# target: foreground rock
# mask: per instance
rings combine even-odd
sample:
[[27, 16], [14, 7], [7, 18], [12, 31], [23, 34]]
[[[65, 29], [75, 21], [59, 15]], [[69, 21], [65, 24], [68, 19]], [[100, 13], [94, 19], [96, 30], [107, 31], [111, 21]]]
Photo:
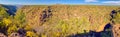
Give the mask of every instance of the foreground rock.
[[113, 36], [116, 37], [120, 37], [120, 24], [116, 24], [118, 25], [113, 25], [112, 32], [113, 30]]
[[0, 33], [0, 37], [8, 37], [2, 33]]

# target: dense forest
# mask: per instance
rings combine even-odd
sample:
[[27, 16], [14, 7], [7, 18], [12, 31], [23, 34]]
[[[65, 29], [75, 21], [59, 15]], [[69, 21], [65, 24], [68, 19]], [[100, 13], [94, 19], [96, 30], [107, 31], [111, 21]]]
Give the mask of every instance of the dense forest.
[[12, 13], [9, 12], [12, 12], [8, 10], [12, 10], [7, 8], [2, 5], [0, 5], [0, 36], [11, 37], [120, 37], [120, 19], [119, 21], [120, 17], [120, 7], [118, 6], [103, 6], [101, 5], [102, 6], [92, 5], [26, 5], [21, 7], [14, 11], [13, 9]]

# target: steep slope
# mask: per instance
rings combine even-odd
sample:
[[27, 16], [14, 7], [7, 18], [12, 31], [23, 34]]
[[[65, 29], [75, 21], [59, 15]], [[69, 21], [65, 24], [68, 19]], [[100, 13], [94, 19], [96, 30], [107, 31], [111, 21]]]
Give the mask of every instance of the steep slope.
[[59, 37], [57, 36], [61, 37], [66, 36], [71, 34], [82, 33], [86, 33], [90, 31], [94, 31], [98, 32], [103, 31], [104, 28], [106, 24], [110, 22], [109, 18], [110, 19], [111, 18], [109, 14], [111, 13], [111, 11], [119, 7], [113, 6], [94, 6], [90, 5], [92, 6], [86, 5], [73, 5], [75, 6], [71, 5], [53, 5], [51, 6], [25, 6], [20, 9], [20, 11], [19, 9], [17, 13], [21, 12], [22, 13], [26, 16], [25, 17], [26, 24], [30, 25], [30, 27], [31, 27], [39, 34], [43, 34], [40, 36], [42, 36]]
[[[0, 31], [1, 35], [0, 36], [3, 35], [8, 35], [9, 37], [13, 37], [14, 35], [14, 37], [18, 36], [25, 37], [66, 37], [70, 35], [74, 35], [70, 37], [74, 37], [77, 34], [86, 34], [84, 35], [80, 35], [81, 37], [88, 36], [92, 37], [92, 36], [97, 37], [97, 36], [101, 37], [99, 36], [106, 37], [112, 37], [111, 33], [111, 29], [109, 32], [109, 29], [105, 29], [106, 27], [104, 26], [112, 24], [111, 25], [113, 26], [112, 29], [114, 37], [118, 36], [119, 37], [119, 13], [120, 11], [118, 10], [114, 10], [118, 8], [118, 6], [104, 6], [88, 5], [42, 5], [24, 6], [18, 9], [14, 16], [10, 16], [8, 12], [8, 9], [4, 7], [1, 4], [0, 6]], [[92, 35], [91, 34], [91, 30], [92, 32], [93, 30]], [[89, 32], [90, 34], [90, 35], [88, 34]], [[100, 35], [97, 35], [98, 34]]]
[[[61, 35], [66, 35], [80, 33], [86, 33], [90, 31], [94, 31], [98, 32], [103, 31], [104, 28], [106, 24], [110, 22], [109, 20], [110, 18], [109, 13], [110, 15], [110, 12], [116, 7], [111, 7], [107, 6], [109, 7], [105, 6], [61, 6], [57, 5], [59, 6], [50, 6], [53, 8], [51, 8], [53, 12], [52, 13], [52, 17], [49, 21], [48, 24], [49, 26], [51, 24], [52, 26], [52, 28], [50, 28], [48, 27], [50, 26], [47, 27], [52, 30], [53, 29], [53, 31], [56, 31], [56, 33], [59, 32], [61, 32]], [[48, 33], [51, 34], [53, 33]], [[50, 32], [49, 30], [48, 32]], [[47, 32], [46, 34], [48, 34]]]
[[114, 37], [120, 37], [120, 19], [119, 21], [120, 17], [120, 8], [117, 9], [113, 11], [112, 12], [112, 16], [111, 14], [112, 17], [111, 22], [113, 27], [112, 28], [113, 33]]
[[[7, 17], [8, 18], [9, 18], [9, 14], [7, 14], [6, 10], [7, 9], [1, 6], [3, 5], [0, 5], [0, 36], [4, 37], [3, 36], [5, 37], [4, 33], [5, 34], [7, 34], [7, 27], [6, 26], [11, 23], [8, 21]], [[7, 19], [7, 20], [5, 20], [3, 19]]]
[[14, 14], [17, 10], [17, 6], [11, 5], [1, 5], [8, 10], [5, 10], [9, 13], [8, 14], [12, 15], [16, 15]]

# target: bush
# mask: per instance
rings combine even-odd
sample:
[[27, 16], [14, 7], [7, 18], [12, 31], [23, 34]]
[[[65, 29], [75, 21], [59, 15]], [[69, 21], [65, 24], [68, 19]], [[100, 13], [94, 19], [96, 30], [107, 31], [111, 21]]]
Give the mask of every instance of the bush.
[[35, 33], [31, 31], [27, 31], [26, 36], [27, 37], [37, 37], [39, 36]]
[[16, 25], [13, 25], [9, 27], [7, 31], [8, 35], [14, 32], [17, 32], [18, 30], [18, 29]]
[[27, 31], [32, 31], [32, 29], [30, 25], [27, 25], [23, 28]]
[[6, 27], [12, 23], [13, 22], [9, 19], [5, 18], [3, 18], [3, 23], [4, 23]]

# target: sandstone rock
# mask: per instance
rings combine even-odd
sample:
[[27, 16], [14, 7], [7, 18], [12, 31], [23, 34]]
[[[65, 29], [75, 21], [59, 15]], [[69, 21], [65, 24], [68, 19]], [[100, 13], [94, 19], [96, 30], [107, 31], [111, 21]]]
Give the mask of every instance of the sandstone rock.
[[0, 37], [5, 37], [7, 36], [2, 33], [0, 33]]
[[21, 37], [19, 33], [13, 33], [8, 36], [9, 37]]
[[120, 37], [120, 24], [115, 24], [117, 25], [113, 25], [112, 32], [113, 30], [113, 36], [116, 37]]

